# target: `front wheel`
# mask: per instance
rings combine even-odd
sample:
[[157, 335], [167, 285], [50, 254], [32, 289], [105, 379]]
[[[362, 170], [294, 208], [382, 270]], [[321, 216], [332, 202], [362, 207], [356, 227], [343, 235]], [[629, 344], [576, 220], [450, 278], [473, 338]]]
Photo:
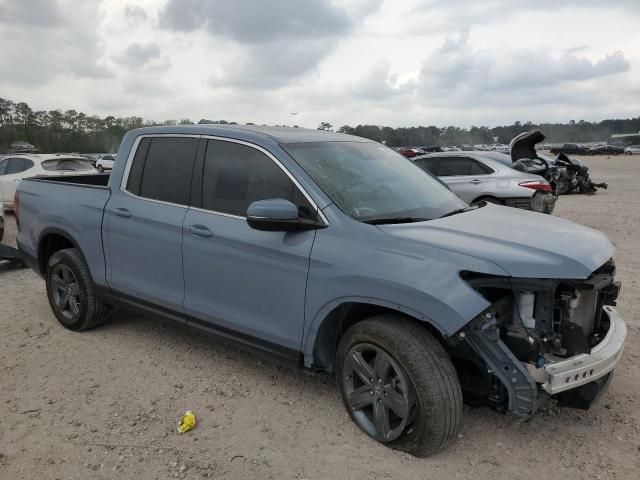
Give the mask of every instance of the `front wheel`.
[[456, 437], [462, 412], [462, 395], [456, 372], [447, 353], [437, 340], [425, 328], [410, 320], [394, 315], [381, 315], [358, 323], [349, 329], [341, 339], [337, 354], [337, 379], [344, 403], [353, 421], [368, 435], [393, 448], [405, 451], [419, 457], [426, 457], [446, 447]]
[[103, 173], [104, 171], [104, 169], [102, 165], [98, 165], [98, 167], [97, 168], [100, 173]]

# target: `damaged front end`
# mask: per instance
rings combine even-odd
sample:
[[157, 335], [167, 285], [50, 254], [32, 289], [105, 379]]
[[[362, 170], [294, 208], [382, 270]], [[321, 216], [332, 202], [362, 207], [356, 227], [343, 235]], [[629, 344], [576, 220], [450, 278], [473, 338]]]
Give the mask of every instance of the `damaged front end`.
[[488, 402], [498, 407], [502, 407], [519, 416], [530, 415], [551, 397], [556, 398], [561, 404], [577, 408], [587, 408], [606, 387], [622, 351], [626, 332], [626, 325], [613, 308], [621, 286], [614, 280], [615, 266], [611, 259], [585, 280], [547, 279], [528, 279], [493, 276], [463, 272], [463, 279], [490, 302], [491, 306], [474, 319], [451, 339], [452, 352], [466, 398], [470, 402], [483, 403]]

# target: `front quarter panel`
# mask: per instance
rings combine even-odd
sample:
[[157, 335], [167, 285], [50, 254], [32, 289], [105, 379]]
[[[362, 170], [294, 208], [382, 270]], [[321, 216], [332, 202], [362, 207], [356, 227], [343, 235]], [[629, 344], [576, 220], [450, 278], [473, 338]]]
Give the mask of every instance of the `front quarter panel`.
[[374, 226], [364, 224], [348, 218], [336, 222], [336, 216], [328, 215], [331, 224], [328, 228], [318, 231], [312, 250], [307, 288], [303, 349], [305, 365], [312, 366], [315, 340], [323, 322], [331, 312], [342, 303], [366, 303], [389, 308], [429, 323], [445, 337], [451, 336], [490, 305], [486, 300], [461, 279], [460, 272], [466, 270], [497, 275], [508, 275], [505, 271], [491, 262], [443, 249], [406, 242], [382, 231]]

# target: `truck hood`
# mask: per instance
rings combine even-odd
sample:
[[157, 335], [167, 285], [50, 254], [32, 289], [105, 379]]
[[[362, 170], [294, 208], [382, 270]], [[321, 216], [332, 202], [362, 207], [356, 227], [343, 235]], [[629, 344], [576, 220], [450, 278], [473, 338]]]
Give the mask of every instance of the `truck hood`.
[[616, 248], [605, 235], [593, 229], [557, 217], [501, 206], [489, 204], [480, 208], [437, 220], [407, 224], [379, 225], [380, 230], [409, 241], [463, 254], [493, 262], [514, 277], [584, 279], [613, 256]]

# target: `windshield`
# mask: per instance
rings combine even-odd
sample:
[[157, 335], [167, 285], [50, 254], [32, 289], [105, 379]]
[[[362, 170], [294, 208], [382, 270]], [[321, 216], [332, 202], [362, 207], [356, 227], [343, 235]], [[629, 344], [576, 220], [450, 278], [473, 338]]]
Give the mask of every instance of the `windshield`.
[[365, 222], [397, 219], [402, 222], [428, 220], [438, 218], [452, 211], [466, 207], [465, 203], [457, 197], [436, 179], [404, 157], [383, 145], [371, 142], [313, 142], [283, 145], [288, 151], [338, 207], [346, 214], [357, 220]]

